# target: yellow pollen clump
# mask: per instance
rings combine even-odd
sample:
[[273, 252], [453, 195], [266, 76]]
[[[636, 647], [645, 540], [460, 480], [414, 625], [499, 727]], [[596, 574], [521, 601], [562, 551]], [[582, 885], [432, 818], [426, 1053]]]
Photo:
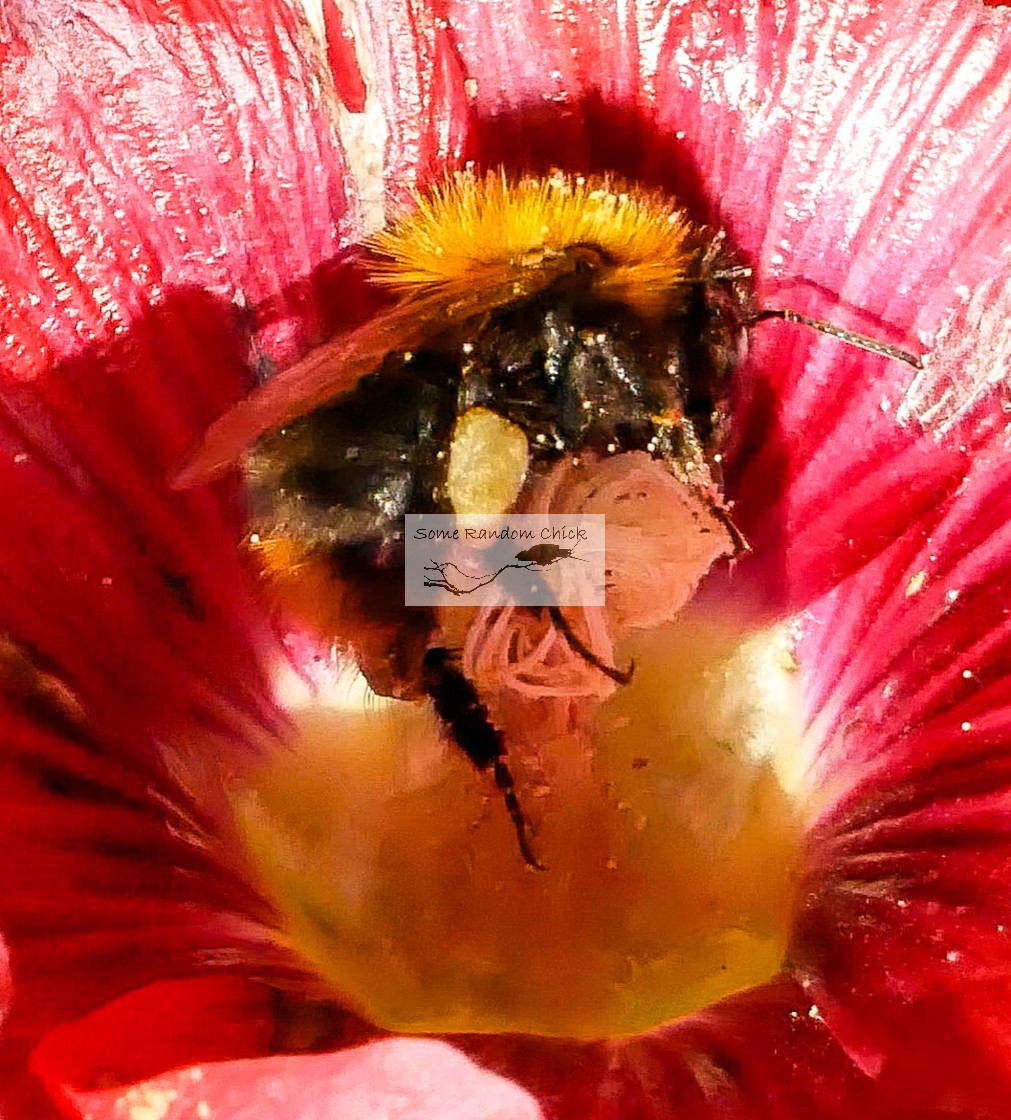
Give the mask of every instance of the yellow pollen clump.
[[456, 514], [496, 514], [506, 512], [515, 501], [525, 478], [528, 464], [528, 443], [522, 429], [490, 410], [478, 407], [469, 410], [458, 419], [452, 438], [446, 484], [448, 496]]

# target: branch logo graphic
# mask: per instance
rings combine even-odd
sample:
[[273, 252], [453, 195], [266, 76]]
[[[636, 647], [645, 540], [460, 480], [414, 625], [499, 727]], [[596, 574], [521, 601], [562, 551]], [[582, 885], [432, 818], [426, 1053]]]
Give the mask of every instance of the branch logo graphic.
[[460, 569], [457, 564], [451, 561], [440, 563], [433, 561], [425, 567], [427, 575], [425, 587], [438, 587], [458, 596], [471, 595], [490, 585], [505, 572], [511, 570], [539, 573], [545, 568], [563, 559], [575, 559], [585, 563], [584, 558], [573, 556], [573, 549], [564, 549], [557, 545], [544, 543], [522, 551], [515, 555], [515, 562], [503, 565], [490, 574], [473, 575]]
[[508, 604], [529, 606], [604, 605], [604, 515], [544, 515], [453, 516], [449, 515], [408, 515], [405, 526], [405, 604], [430, 606]]

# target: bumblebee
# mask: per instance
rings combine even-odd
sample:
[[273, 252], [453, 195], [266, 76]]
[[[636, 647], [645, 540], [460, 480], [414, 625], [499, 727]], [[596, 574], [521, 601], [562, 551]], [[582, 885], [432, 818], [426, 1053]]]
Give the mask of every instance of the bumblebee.
[[[390, 304], [361, 328], [328, 343], [266, 383], [215, 423], [179, 481], [192, 485], [242, 461], [249, 486], [251, 544], [274, 589], [347, 649], [372, 687], [383, 696], [430, 700], [446, 735], [481, 769], [493, 769], [528, 865], [542, 867], [529, 846], [529, 825], [519, 806], [503, 740], [455, 653], [439, 643], [433, 613], [403, 605], [404, 517], [409, 512], [505, 512], [519, 503], [530, 484], [562, 456], [647, 452], [704, 497], [727, 526], [738, 551], [747, 548], [725, 508], [717, 465], [725, 433], [728, 379], [745, 352], [748, 330], [762, 319], [777, 317], [811, 325], [857, 345], [918, 365], [913, 355], [789, 311], [758, 309], [753, 300], [749, 271], [728, 259], [721, 236], [697, 224], [674, 201], [608, 180], [564, 176], [512, 179], [500, 173], [455, 175], [368, 244], [365, 263], [375, 281], [391, 293]], [[556, 607], [551, 618], [578, 654], [619, 681], [628, 677], [597, 659]]]

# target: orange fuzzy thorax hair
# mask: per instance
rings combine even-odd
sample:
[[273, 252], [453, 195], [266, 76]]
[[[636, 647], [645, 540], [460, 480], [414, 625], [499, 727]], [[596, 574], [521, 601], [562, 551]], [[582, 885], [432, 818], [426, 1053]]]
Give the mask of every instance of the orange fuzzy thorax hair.
[[648, 313], [679, 302], [686, 285], [701, 279], [715, 242], [710, 232], [691, 221], [683, 210], [662, 194], [630, 189], [612, 178], [587, 178], [556, 173], [548, 178], [522, 178], [511, 182], [501, 170], [480, 178], [469, 172], [458, 173], [426, 195], [416, 195], [416, 209], [373, 237], [369, 243], [377, 256], [372, 265], [374, 279], [407, 299], [439, 289], [448, 301], [484, 285], [500, 286], [507, 277], [513, 277], [513, 299], [534, 293], [556, 276], [571, 270], [574, 251], [585, 250], [597, 258], [593, 286], [600, 296], [628, 303]]

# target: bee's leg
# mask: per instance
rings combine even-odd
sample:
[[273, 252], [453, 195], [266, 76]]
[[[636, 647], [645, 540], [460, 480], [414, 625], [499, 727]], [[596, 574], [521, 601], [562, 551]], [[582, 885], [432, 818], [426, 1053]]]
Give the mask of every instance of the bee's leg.
[[516, 831], [521, 854], [528, 865], [538, 870], [546, 870], [545, 866], [535, 857], [529, 845], [530, 825], [518, 802], [513, 778], [505, 758], [505, 746], [501, 732], [489, 719], [487, 707], [481, 702], [475, 687], [460, 668], [459, 654], [444, 647], [432, 647], [426, 651], [423, 664], [422, 685], [425, 692], [432, 699], [435, 710], [447, 734], [466, 755], [478, 770], [486, 771], [490, 766]]
[[529, 824], [519, 805], [511, 772], [503, 756], [499, 756], [494, 762], [493, 772], [497, 786], [503, 795], [505, 804], [516, 831], [520, 851], [527, 865], [537, 870], [547, 870], [546, 866], [535, 857], [528, 843]]
[[621, 670], [603, 661], [576, 635], [559, 607], [550, 604], [547, 609], [554, 625], [560, 631], [572, 650], [591, 665], [619, 684], [626, 685], [631, 681], [635, 670], [634, 660], [627, 670]]
[[713, 502], [710, 507], [713, 513], [723, 524], [731, 537], [735, 549], [733, 559], [751, 551], [751, 547], [747, 540], [741, 532], [725, 509]]

